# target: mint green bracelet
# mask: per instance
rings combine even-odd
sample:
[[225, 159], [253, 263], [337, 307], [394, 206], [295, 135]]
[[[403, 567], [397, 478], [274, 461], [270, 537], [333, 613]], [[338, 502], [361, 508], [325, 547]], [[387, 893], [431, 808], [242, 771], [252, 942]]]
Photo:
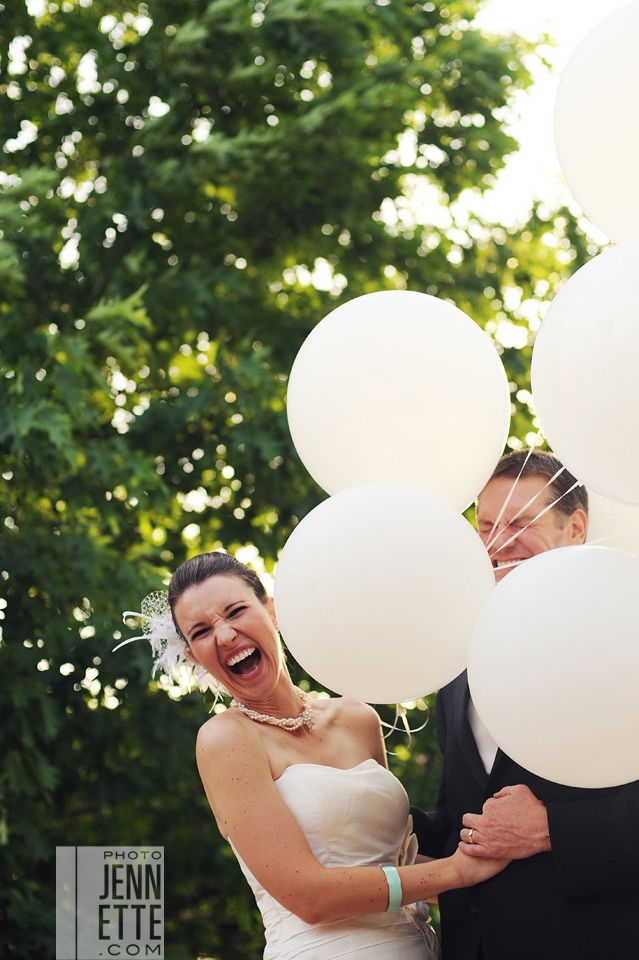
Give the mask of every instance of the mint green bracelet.
[[382, 869], [385, 873], [389, 889], [389, 903], [387, 908], [387, 912], [395, 911], [401, 908], [402, 894], [402, 890], [401, 881], [396, 867], [383, 866]]

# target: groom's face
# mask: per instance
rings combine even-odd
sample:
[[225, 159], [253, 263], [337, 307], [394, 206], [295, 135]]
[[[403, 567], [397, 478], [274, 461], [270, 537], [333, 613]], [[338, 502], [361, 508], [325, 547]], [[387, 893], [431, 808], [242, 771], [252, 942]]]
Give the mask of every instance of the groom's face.
[[[555, 497], [550, 487], [546, 487], [547, 477], [533, 475], [518, 480], [513, 490], [514, 477], [497, 477], [490, 480], [478, 498], [477, 519], [479, 534], [488, 550], [495, 573], [495, 579], [498, 583], [520, 562], [538, 554], [560, 547], [584, 543], [586, 528], [586, 516], [582, 510], [577, 510], [568, 518], [563, 517], [553, 508], [540, 515]], [[507, 499], [508, 503], [499, 517]]]

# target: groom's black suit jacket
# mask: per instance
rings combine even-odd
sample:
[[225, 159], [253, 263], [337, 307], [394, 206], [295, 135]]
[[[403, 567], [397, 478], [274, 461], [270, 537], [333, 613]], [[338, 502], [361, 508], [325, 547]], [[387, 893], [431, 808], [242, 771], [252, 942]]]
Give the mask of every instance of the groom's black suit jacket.
[[583, 789], [564, 786], [537, 777], [499, 751], [490, 775], [485, 772], [468, 720], [469, 689], [465, 672], [439, 692], [436, 704], [437, 732], [444, 759], [436, 812], [428, 814], [412, 809], [421, 854], [440, 858], [456, 851], [464, 813], [481, 813], [483, 803], [502, 787], [524, 784], [547, 806], [552, 851], [512, 862], [502, 873], [478, 886], [451, 891], [440, 896], [443, 960], [476, 960], [480, 942], [485, 960], [632, 960], [639, 957], [639, 781], [613, 789]]

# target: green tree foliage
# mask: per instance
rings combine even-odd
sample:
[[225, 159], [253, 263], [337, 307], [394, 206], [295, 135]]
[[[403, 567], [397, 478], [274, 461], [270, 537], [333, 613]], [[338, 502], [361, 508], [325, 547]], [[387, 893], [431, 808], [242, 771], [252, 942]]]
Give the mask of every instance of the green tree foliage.
[[[572, 213], [536, 207], [528, 223], [508, 230], [467, 212], [463, 197], [488, 189], [516, 144], [504, 129], [509, 101], [531, 81], [522, 59], [535, 51], [517, 38], [486, 37], [473, 28], [476, 0], [414, 4], [398, 0], [189, 0], [29, 2], [2, 8], [0, 99], [3, 169], [0, 175], [0, 444], [2, 463], [0, 559], [3, 625], [1, 710], [0, 833], [5, 875], [0, 892], [0, 954], [25, 959], [53, 956], [55, 844], [164, 843], [167, 851], [167, 957], [186, 958], [204, 952], [229, 959], [260, 956], [261, 928], [248, 890], [206, 807], [193, 761], [193, 739], [209, 708], [196, 694], [167, 694], [149, 679], [148, 647], [138, 643], [111, 657], [123, 609], [134, 609], [182, 558], [201, 549], [255, 547], [269, 570], [293, 526], [324, 496], [297, 460], [285, 422], [285, 384], [295, 353], [314, 324], [339, 303], [368, 291], [409, 287], [452, 300], [496, 336], [515, 390], [514, 445], [530, 430], [528, 364], [541, 303], [592, 250]], [[432, 805], [439, 767], [432, 725], [392, 761], [416, 801]], [[416, 202], [426, 186], [430, 207]]]

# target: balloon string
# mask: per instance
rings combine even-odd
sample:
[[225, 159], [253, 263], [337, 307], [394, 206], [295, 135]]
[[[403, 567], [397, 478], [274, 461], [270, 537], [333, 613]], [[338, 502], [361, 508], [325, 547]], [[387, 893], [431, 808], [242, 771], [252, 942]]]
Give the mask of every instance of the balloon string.
[[[590, 546], [599, 544], [607, 541], [613, 539], [631, 534], [639, 534], [639, 526], [631, 529], [627, 529], [592, 541], [587, 541], [586, 545]], [[511, 567], [517, 566], [525, 562], [525, 560], [518, 560], [507, 563], [503, 563], [500, 567], [501, 570]], [[554, 506], [554, 503], [549, 506]], [[531, 521], [533, 524], [535, 521]]]
[[425, 700], [427, 711], [426, 721], [420, 727], [411, 729], [407, 720], [407, 709], [403, 704], [397, 703], [394, 722], [390, 724], [380, 719], [381, 725], [388, 728], [388, 733], [384, 734], [384, 740], [388, 739], [398, 728], [398, 722], [401, 718], [403, 726], [408, 737], [408, 741], [402, 753], [391, 751], [386, 752], [392, 756], [401, 756], [406, 749], [411, 746], [412, 738], [412, 734], [418, 733], [426, 727], [429, 721], [430, 713], [430, 709], [428, 704]]
[[[518, 482], [521, 477], [531, 455], [536, 446], [538, 439], [543, 435], [540, 427], [530, 446], [523, 464], [510, 489], [490, 532], [488, 540], [492, 542], [493, 535], [514, 492]], [[488, 543], [487, 550], [489, 545]]]
[[636, 528], [629, 529], [603, 537], [593, 541], [588, 541], [587, 545], [594, 545], [616, 538], [628, 535], [629, 534], [635, 534], [639, 533], [639, 528], [635, 527]]
[[[561, 466], [540, 490], [525, 504], [520, 509], [507, 523], [504, 528], [505, 531], [513, 522], [535, 502], [538, 498], [561, 474], [566, 469], [565, 466]], [[503, 530], [494, 537], [493, 536], [486, 545], [486, 549], [488, 550], [503, 532]]]
[[581, 481], [576, 480], [574, 484], [541, 511], [531, 521], [518, 531], [491, 555], [493, 557], [508, 546], [551, 509], [565, 496], [571, 492], [576, 488], [582, 485]]

